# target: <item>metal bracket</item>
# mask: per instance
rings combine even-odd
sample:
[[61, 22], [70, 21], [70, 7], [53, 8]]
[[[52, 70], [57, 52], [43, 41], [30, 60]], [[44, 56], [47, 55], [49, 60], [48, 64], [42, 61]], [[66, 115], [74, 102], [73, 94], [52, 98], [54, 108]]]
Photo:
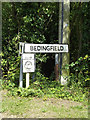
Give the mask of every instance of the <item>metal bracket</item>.
[[19, 43], [19, 56], [21, 56], [20, 68], [20, 72], [19, 83], [19, 87], [23, 87], [23, 58], [24, 48], [24, 44], [26, 43], [20, 42]]
[[21, 56], [24, 52], [24, 47], [25, 43], [21, 42], [19, 42], [19, 55]]

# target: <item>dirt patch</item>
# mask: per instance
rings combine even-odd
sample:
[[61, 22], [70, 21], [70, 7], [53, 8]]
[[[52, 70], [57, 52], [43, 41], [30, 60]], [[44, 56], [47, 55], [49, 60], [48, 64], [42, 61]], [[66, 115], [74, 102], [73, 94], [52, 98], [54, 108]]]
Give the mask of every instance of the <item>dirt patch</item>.
[[49, 102], [57, 106], [63, 106], [67, 108], [72, 107], [70, 106], [82, 105], [82, 103], [69, 100], [58, 99], [57, 97], [57, 99], [53, 98], [49, 98], [51, 99], [48, 98], [48, 100]]

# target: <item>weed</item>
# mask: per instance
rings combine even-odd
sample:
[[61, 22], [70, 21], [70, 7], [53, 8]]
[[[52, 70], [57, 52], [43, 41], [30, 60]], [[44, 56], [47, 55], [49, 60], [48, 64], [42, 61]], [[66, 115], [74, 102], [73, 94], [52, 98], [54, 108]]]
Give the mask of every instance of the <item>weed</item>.
[[[87, 89], [83, 88], [85, 89], [83, 91], [81, 87], [77, 88], [79, 89], [74, 89], [73, 86], [69, 87], [61, 86], [60, 83], [56, 82], [55, 81], [51, 83], [51, 81], [48, 81], [45, 85], [45, 80], [44, 82], [40, 81], [42, 82], [36, 82], [31, 84], [31, 85], [28, 89], [24, 88], [15, 88], [17, 87], [10, 89], [9, 90], [7, 95], [10, 96], [17, 96], [26, 97], [30, 97], [31, 100], [31, 97], [43, 97], [43, 101], [46, 101], [48, 97], [49, 98], [52, 98], [50, 97], [55, 98], [67, 99], [70, 100], [84, 102], [82, 101], [87, 101], [88, 96], [88, 92]], [[42, 87], [42, 88], [40, 87], [41, 85]], [[37, 86], [38, 83], [38, 88]]]
[[79, 110], [84, 108], [82, 107], [84, 106], [71, 106], [72, 109], [79, 109]]
[[46, 112], [48, 111], [44, 108], [43, 107], [41, 111], [45, 113]]

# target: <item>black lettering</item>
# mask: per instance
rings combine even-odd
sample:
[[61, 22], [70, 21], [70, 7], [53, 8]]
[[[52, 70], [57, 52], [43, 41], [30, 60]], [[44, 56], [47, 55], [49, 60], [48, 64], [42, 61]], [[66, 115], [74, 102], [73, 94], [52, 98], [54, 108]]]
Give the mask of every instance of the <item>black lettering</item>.
[[48, 49], [49, 46], [47, 46], [47, 50], [49, 51], [49, 47]]
[[40, 51], [40, 46], [37, 46], [37, 50]]
[[49, 50], [52, 50], [53, 49], [53, 45], [52, 47], [51, 45]]
[[60, 46], [60, 50], [63, 51], [64, 49], [64, 47], [62, 46]]
[[34, 51], [38, 51], [36, 49], [36, 46], [34, 46]]
[[48, 47], [50, 46], [43, 46], [43, 48], [46, 52], [47, 49], [49, 51]]
[[30, 50], [33, 51], [33, 46], [30, 46]]
[[55, 51], [57, 51], [57, 46], [55, 46]]

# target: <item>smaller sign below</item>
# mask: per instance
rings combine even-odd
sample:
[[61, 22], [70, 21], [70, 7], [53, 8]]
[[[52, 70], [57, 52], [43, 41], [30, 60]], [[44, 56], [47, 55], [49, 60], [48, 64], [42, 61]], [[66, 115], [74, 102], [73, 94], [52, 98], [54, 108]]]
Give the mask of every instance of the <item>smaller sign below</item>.
[[33, 54], [25, 54], [24, 52], [23, 57], [23, 73], [35, 72], [35, 55]]

